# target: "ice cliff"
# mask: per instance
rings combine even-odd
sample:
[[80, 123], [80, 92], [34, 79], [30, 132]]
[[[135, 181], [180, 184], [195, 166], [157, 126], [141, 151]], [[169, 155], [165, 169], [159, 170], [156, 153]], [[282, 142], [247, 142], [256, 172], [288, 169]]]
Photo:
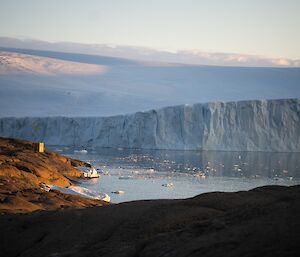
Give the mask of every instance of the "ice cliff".
[[246, 151], [300, 151], [300, 99], [283, 99], [281, 100], [261, 100], [230, 102], [216, 102], [201, 104], [174, 106], [145, 112], [138, 112], [133, 114], [109, 117], [92, 117], [72, 118], [68, 117], [18, 118], [0, 118], [0, 136], [28, 139], [35, 141], [43, 141], [47, 144], [56, 145], [65, 145], [111, 147], [157, 149], [203, 150]]

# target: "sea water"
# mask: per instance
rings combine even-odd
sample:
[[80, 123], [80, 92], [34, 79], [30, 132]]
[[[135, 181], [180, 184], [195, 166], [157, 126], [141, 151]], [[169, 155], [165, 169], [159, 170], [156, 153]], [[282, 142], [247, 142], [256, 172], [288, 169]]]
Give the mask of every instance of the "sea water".
[[157, 199], [174, 199], [192, 197], [202, 193], [217, 191], [223, 191], [228, 192], [246, 190], [265, 185], [295, 185], [300, 183], [300, 153], [276, 153], [254, 152], [229, 152], [207, 151], [180, 151], [103, 148], [92, 148], [50, 147], [54, 150], [69, 157], [89, 162], [99, 170], [102, 174], [99, 179], [83, 180], [81, 186], [100, 193], [105, 193], [109, 195], [114, 203], [136, 200]]

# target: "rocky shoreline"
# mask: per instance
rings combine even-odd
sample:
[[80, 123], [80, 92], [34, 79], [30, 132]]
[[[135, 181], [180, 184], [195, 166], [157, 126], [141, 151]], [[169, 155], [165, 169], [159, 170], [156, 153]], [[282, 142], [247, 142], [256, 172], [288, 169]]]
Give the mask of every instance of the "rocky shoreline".
[[46, 151], [43, 153], [38, 153], [35, 149], [34, 143], [28, 141], [5, 138], [0, 138], [0, 213], [24, 213], [41, 210], [53, 210], [71, 207], [87, 207], [105, 204], [105, 202], [97, 200], [89, 199], [79, 196], [63, 194], [55, 189], [47, 193], [44, 189], [44, 185], [55, 185], [61, 187], [67, 187], [73, 184], [71, 180], [77, 179], [83, 175], [76, 167], [86, 167], [90, 166], [89, 164], [78, 160], [74, 160], [50, 151]]

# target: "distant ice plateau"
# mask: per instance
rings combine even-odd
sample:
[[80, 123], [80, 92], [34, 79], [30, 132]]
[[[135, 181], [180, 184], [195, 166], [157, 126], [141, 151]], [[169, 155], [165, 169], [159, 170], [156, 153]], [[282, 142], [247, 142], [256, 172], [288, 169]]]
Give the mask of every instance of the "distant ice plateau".
[[257, 99], [300, 98], [300, 68], [225, 67], [217, 66], [189, 65], [184, 64], [147, 61], [140, 61], [106, 56], [21, 49], [0, 48], [0, 117], [16, 117], [67, 116], [71, 117], [78, 116], [105, 116], [120, 115], [181, 104], [191, 104], [203, 102], [230, 101], [235, 101]]
[[32, 117], [22, 118], [0, 118], [0, 136], [21, 138], [36, 141], [43, 141], [47, 144], [56, 145], [70, 145], [82, 147], [99, 147], [158, 149], [191, 150], [253, 151], [300, 152], [300, 99], [282, 99], [280, 100], [256, 100], [229, 102], [213, 102], [202, 104], [184, 105], [174, 106], [143, 112], [137, 112], [133, 114], [108, 117], [50, 117], [36, 118]]

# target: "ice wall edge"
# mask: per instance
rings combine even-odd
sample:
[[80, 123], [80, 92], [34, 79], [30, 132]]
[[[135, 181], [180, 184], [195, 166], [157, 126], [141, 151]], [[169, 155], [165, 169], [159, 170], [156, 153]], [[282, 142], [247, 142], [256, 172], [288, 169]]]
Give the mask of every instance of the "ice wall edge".
[[251, 151], [290, 152], [300, 152], [300, 99], [281, 99], [277, 100], [255, 100], [231, 102], [215, 102], [200, 104], [173, 106], [145, 112], [138, 112], [133, 114], [108, 117], [50, 117], [0, 118], [0, 136], [26, 139], [36, 141], [43, 141], [47, 144], [56, 145], [90, 146], [101, 147], [156, 149], [189, 150]]

